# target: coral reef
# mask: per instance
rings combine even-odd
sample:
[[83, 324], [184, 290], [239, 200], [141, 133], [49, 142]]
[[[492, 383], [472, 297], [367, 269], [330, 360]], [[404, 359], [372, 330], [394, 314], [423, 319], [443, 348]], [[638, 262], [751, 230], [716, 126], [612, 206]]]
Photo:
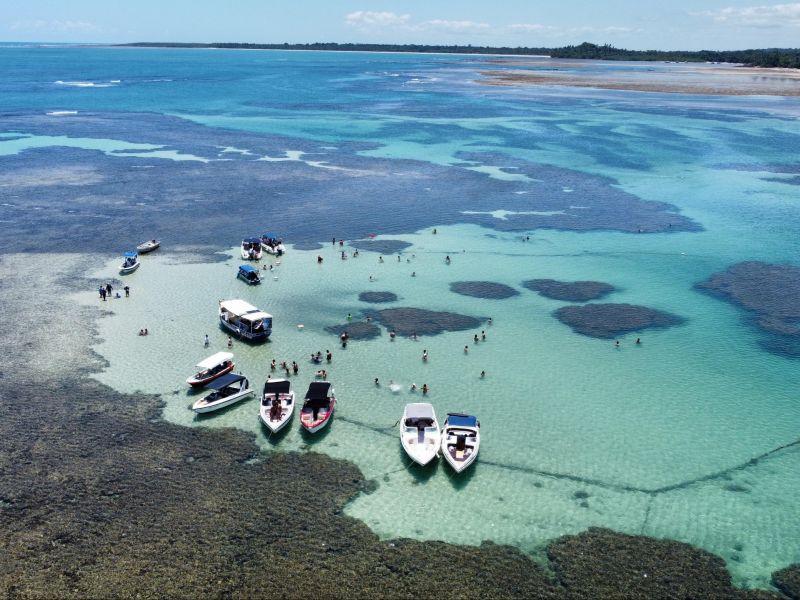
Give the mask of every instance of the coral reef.
[[391, 292], [385, 291], [380, 291], [374, 292], [366, 291], [361, 293], [360, 292], [358, 299], [363, 302], [374, 303], [382, 303], [393, 302], [398, 299], [397, 295]]
[[464, 281], [460, 282], [455, 282], [450, 284], [451, 291], [462, 295], [487, 299], [504, 299], [518, 295], [518, 291], [511, 287], [503, 284], [485, 281]]
[[549, 279], [534, 279], [523, 282], [522, 286], [530, 290], [537, 292], [541, 295], [548, 298], [573, 302], [584, 302], [599, 299], [615, 291], [615, 287], [607, 283], [594, 281], [582, 281], [566, 282]]
[[681, 324], [683, 319], [675, 315], [647, 307], [627, 304], [610, 304], [601, 304], [570, 305], [557, 309], [554, 314], [561, 322], [569, 326], [577, 333], [591, 337], [604, 338], [610, 338], [630, 332], [643, 330], [649, 328], [664, 328]]
[[772, 264], [755, 261], [748, 261], [734, 264], [725, 271], [714, 274], [705, 281], [698, 283], [695, 287], [744, 309], [752, 314], [754, 325], [767, 335], [760, 343], [768, 351], [778, 354], [794, 357], [800, 357], [800, 304], [796, 301], [800, 296], [800, 267]]
[[400, 336], [421, 335], [435, 335], [448, 331], [460, 331], [478, 327], [484, 320], [476, 318], [449, 312], [440, 312], [414, 308], [403, 307], [379, 310], [365, 310], [364, 314], [378, 322], [388, 329], [396, 331]]

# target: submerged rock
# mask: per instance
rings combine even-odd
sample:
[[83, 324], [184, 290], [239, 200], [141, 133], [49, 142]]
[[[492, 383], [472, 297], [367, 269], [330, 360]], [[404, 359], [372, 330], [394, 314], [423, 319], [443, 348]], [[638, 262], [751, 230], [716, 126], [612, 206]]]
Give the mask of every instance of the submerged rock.
[[744, 309], [752, 313], [752, 323], [769, 336], [760, 342], [762, 347], [771, 353], [800, 357], [800, 287], [800, 267], [772, 264], [755, 261], [748, 261], [733, 265], [725, 271], [714, 274], [705, 281], [698, 283], [695, 287]]
[[399, 240], [356, 240], [349, 242], [349, 245], [361, 251], [371, 252], [383, 254], [392, 254], [400, 252], [413, 245], [407, 242]]
[[486, 281], [464, 281], [460, 282], [455, 282], [450, 284], [450, 290], [461, 295], [487, 299], [504, 299], [518, 295], [520, 293], [513, 288], [504, 284]]
[[534, 279], [523, 282], [522, 286], [530, 290], [537, 292], [541, 295], [548, 298], [573, 302], [582, 302], [599, 299], [615, 291], [615, 287], [607, 283], [594, 281], [581, 281], [567, 282], [550, 279]]
[[685, 543], [624, 534], [593, 527], [577, 535], [563, 536], [549, 545], [547, 552], [557, 578], [564, 587], [568, 598], [777, 598], [774, 594], [763, 591], [739, 590], [733, 587], [730, 575], [722, 558]]
[[421, 335], [435, 335], [448, 331], [460, 331], [478, 327], [485, 320], [449, 312], [440, 312], [414, 308], [391, 308], [391, 309], [363, 311], [365, 314], [381, 324], [388, 329], [396, 331], [398, 335], [407, 336], [414, 334]]
[[383, 303], [396, 301], [398, 299], [397, 295], [391, 292], [383, 291], [378, 292], [363, 292], [359, 294], [359, 300], [363, 302], [374, 303]]
[[800, 600], [800, 564], [795, 564], [775, 572], [772, 576], [772, 582], [776, 587], [793, 600]]
[[649, 328], [665, 328], [683, 323], [682, 318], [672, 314], [643, 306], [627, 304], [610, 304], [601, 304], [572, 305], [563, 307], [555, 311], [555, 316], [563, 323], [570, 326], [577, 333], [598, 338], [612, 338], [629, 332], [643, 330]]
[[325, 331], [339, 336], [346, 331], [350, 340], [368, 340], [381, 336], [381, 331], [379, 327], [372, 323], [364, 322], [351, 322], [341, 325], [337, 325], [325, 327]]

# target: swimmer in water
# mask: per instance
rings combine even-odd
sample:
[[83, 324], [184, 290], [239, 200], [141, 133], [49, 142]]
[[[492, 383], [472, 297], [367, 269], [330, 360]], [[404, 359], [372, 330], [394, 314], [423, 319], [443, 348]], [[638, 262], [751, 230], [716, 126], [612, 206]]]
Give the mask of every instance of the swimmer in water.
[[474, 336], [474, 343], [478, 343], [479, 341], [478, 335], [476, 333]]
[[383, 263], [384, 261], [383, 257], [381, 256], [379, 256], [379, 263]]
[[376, 386], [380, 386], [379, 379], [376, 377], [374, 380], [375, 387]]
[[490, 316], [490, 318], [488, 318], [488, 324], [491, 325], [493, 324], [493, 320]]
[[416, 271], [412, 272], [411, 276], [414, 277], [416, 277], [416, 272], [414, 272]]
[[428, 384], [423, 384], [422, 389], [423, 396], [424, 395], [428, 394], [429, 388], [427, 385]]
[[422, 359], [423, 361], [427, 361], [428, 359], [428, 354], [427, 350], [424, 350], [422, 354]]
[[449, 265], [451, 262], [451, 260], [448, 254], [445, 259], [445, 263]]
[[620, 343], [619, 340], [616, 340], [615, 343], [615, 347], [618, 348], [620, 347]]
[[640, 345], [641, 343], [641, 342], [640, 338], [637, 338], [635, 344]]
[[410, 387], [410, 391], [412, 391], [412, 392], [416, 391], [417, 387], [415, 383], [412, 383]]
[[275, 371], [276, 367], [276, 360], [273, 358], [271, 362], [270, 367], [271, 371]]
[[480, 378], [485, 378], [485, 372], [483, 369], [480, 374]]
[[469, 350], [468, 346], [466, 344], [464, 347], [464, 353], [467, 354], [468, 354]]

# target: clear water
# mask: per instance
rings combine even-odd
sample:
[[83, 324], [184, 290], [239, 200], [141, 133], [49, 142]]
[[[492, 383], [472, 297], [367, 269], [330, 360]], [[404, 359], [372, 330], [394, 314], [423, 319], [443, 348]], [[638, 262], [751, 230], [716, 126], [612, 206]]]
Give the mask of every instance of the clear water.
[[[162, 394], [165, 419], [190, 426], [235, 427], [251, 431], [259, 445], [276, 450], [310, 449], [354, 461], [379, 487], [348, 505], [348, 513], [367, 522], [378, 534], [474, 543], [489, 539], [533, 550], [551, 538], [594, 525], [690, 542], [723, 555], [741, 585], [764, 586], [772, 570], [798, 560], [799, 452], [792, 448], [745, 467], [749, 460], [799, 438], [798, 362], [765, 352], [738, 309], [692, 290], [695, 283], [739, 260], [796, 261], [800, 236], [796, 186], [773, 172], [775, 165], [793, 165], [800, 138], [796, 98], [717, 98], [550, 88], [498, 89], [475, 84], [483, 65], [474, 57], [310, 53], [0, 48], [8, 73], [0, 85], [0, 109], [21, 114], [63, 110], [172, 114], [199, 125], [298, 140], [287, 152], [324, 142], [332, 165], [345, 145], [358, 142], [360, 159], [414, 160], [484, 173], [487, 184], [501, 178], [527, 187], [538, 184], [510, 167], [541, 164], [612, 178], [620, 188], [645, 200], [669, 202], [704, 226], [704, 232], [648, 235], [537, 230], [525, 244], [519, 235], [463, 224], [392, 235], [411, 243], [398, 264], [394, 255], [381, 264], [371, 252], [343, 262], [328, 242], [321, 267], [314, 251], [291, 250], [260, 287], [251, 289], [235, 278], [237, 260], [191, 265], [167, 254], [144, 256], [142, 269], [126, 278], [132, 297], [103, 304], [89, 291], [77, 299], [115, 312], [101, 321], [98, 351], [110, 364], [97, 378], [118, 389]], [[310, 353], [330, 348], [335, 355], [328, 372], [341, 400], [329, 431], [311, 439], [300, 434], [296, 420], [285, 434], [271, 440], [258, 423], [255, 399], [205, 418], [194, 417], [184, 381], [197, 361], [226, 344], [216, 322], [216, 299], [241, 297], [276, 315], [272, 342], [262, 346], [233, 345], [238, 366], [259, 388], [269, 373], [269, 360], [297, 360], [302, 367], [293, 384], [301, 394], [318, 368], [307, 360]], [[579, 336], [553, 318], [552, 311], [563, 305], [519, 287], [530, 278], [605, 280], [620, 289], [609, 299], [664, 309], [688, 319], [681, 327], [643, 333], [640, 348], [626, 335], [618, 351], [611, 342]], [[477, 464], [459, 479], [443, 465], [424, 471], [408, 467], [394, 427], [405, 403], [421, 399], [407, 388], [428, 383], [437, 412], [470, 411], [482, 420], [483, 444]], [[472, 343], [472, 330], [416, 340], [382, 337], [341, 348], [323, 328], [371, 306], [358, 302], [359, 291], [393, 291], [401, 298], [390, 306], [412, 306], [494, 318], [485, 342]], [[214, 157], [137, 138], [104, 139], [88, 131], [65, 144], [102, 151], [120, 161], [133, 152], [163, 160], [221, 160], [252, 151], [244, 144]], [[521, 295], [505, 300], [483, 300], [450, 293], [450, 282], [486, 279], [516, 287]], [[63, 140], [1, 127], [0, 155], [64, 144]], [[483, 210], [498, 224], [515, 219], [487, 194]], [[462, 152], [483, 153], [477, 164], [463, 165]], [[116, 257], [96, 276], [115, 277]], [[403, 384], [400, 393], [390, 392], [389, 381]], [[146, 339], [135, 334], [142, 326], [152, 332]], [[201, 347], [206, 332], [212, 339], [211, 349]], [[295, 152], [284, 158], [315, 161]], [[566, 177], [561, 192], [573, 193]]]

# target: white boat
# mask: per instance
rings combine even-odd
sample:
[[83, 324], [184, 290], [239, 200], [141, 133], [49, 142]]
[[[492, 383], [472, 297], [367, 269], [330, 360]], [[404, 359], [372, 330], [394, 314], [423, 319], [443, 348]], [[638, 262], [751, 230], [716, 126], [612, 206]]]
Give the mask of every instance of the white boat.
[[272, 327], [272, 315], [268, 314], [240, 299], [219, 301], [219, 315], [220, 325], [231, 333], [241, 338], [255, 342], [264, 341], [270, 336]]
[[138, 254], [135, 252], [126, 252], [124, 255], [124, 260], [120, 267], [119, 273], [123, 275], [131, 273], [138, 269], [140, 265], [138, 258]]
[[458, 473], [464, 470], [476, 460], [480, 444], [480, 424], [475, 416], [458, 413], [448, 413], [443, 426], [441, 444], [442, 454], [449, 465]]
[[262, 249], [269, 254], [278, 256], [282, 256], [285, 252], [285, 247], [281, 239], [272, 233], [263, 234], [260, 239]]
[[423, 466], [429, 463], [437, 456], [441, 442], [441, 435], [433, 406], [429, 403], [409, 403], [405, 407], [400, 423], [400, 434], [402, 447], [413, 461]]
[[136, 247], [137, 251], [141, 254], [152, 252], [160, 247], [160, 241], [153, 239], [140, 244]]
[[199, 362], [196, 366], [199, 371], [194, 375], [187, 378], [187, 384], [193, 387], [200, 387], [206, 385], [215, 379], [233, 370], [234, 369], [233, 354], [229, 352], [219, 352]]
[[288, 379], [268, 379], [265, 384], [260, 407], [260, 418], [264, 425], [273, 433], [280, 431], [292, 418], [295, 406], [295, 394]]
[[262, 257], [262, 247], [260, 238], [247, 238], [242, 241], [241, 248], [241, 257], [245, 260], [260, 260]]
[[233, 373], [229, 373], [216, 379], [207, 385], [207, 388], [212, 390], [211, 393], [195, 402], [191, 409], [198, 413], [204, 413], [214, 411], [231, 405], [254, 394], [254, 390], [249, 385], [249, 381], [244, 375]]
[[301, 411], [301, 423], [302, 427], [311, 433], [318, 431], [324, 427], [330, 422], [333, 412], [335, 404], [335, 393], [330, 383], [325, 381], [310, 382]]

